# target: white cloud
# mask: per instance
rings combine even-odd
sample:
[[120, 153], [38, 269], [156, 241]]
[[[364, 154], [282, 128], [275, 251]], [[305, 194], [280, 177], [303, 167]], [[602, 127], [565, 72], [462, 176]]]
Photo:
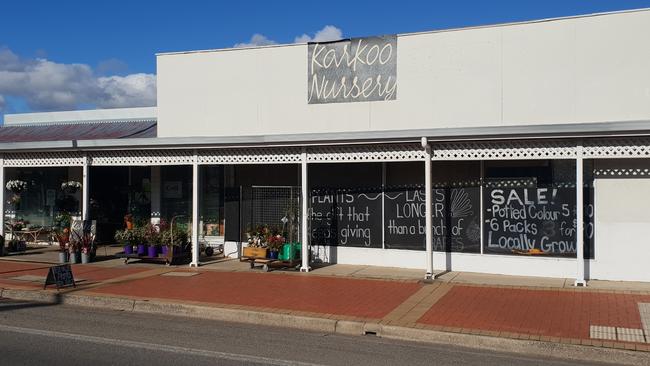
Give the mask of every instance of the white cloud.
[[295, 38], [294, 41], [295, 43], [318, 42], [324, 42], [338, 40], [343, 38], [342, 30], [332, 25], [327, 25], [315, 33], [313, 37], [309, 36], [308, 34], [304, 34]]
[[152, 74], [137, 73], [124, 76], [118, 76], [102, 77], [98, 79], [98, 83], [101, 89], [106, 93], [106, 97], [97, 102], [98, 106], [105, 108], [112, 108], [127, 105], [136, 105], [140, 106], [155, 105], [156, 101], [156, 76]]
[[276, 42], [261, 34], [257, 33], [254, 33], [249, 42], [239, 43], [235, 44], [234, 47], [237, 48], [247, 47], [264, 46], [276, 44]]
[[67, 64], [54, 62], [44, 58], [26, 59], [20, 57], [7, 48], [0, 48], [0, 95], [9, 96], [23, 99], [32, 110], [38, 111], [76, 109], [81, 105], [90, 105], [100, 107], [120, 107], [151, 106], [156, 104], [156, 76], [152, 74], [134, 74], [123, 76], [98, 76], [94, 69], [85, 64]]
[[[338, 40], [343, 38], [343, 34], [342, 30], [332, 25], [326, 25], [315, 33], [313, 37], [307, 34], [303, 34], [294, 38], [294, 43], [319, 42], [324, 42]], [[251, 47], [273, 45], [278, 43], [274, 40], [270, 39], [263, 34], [255, 33], [248, 42], [238, 43], [233, 46], [234, 48]]]

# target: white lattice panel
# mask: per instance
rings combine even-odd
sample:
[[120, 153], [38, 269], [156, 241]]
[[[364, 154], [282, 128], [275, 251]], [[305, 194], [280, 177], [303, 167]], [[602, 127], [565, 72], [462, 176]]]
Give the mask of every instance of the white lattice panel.
[[90, 164], [96, 166], [136, 166], [159, 165], [187, 165], [193, 163], [193, 152], [189, 150], [137, 150], [125, 151], [98, 151], [92, 153], [91, 157]]
[[4, 155], [4, 167], [47, 167], [70, 166], [83, 166], [83, 155], [78, 152], [32, 152], [30, 153], [8, 153]]
[[505, 142], [470, 142], [448, 143], [436, 144], [432, 145], [432, 158], [435, 160], [516, 160], [539, 159], [564, 159], [575, 158], [575, 145], [569, 142], [553, 141], [507, 141]]
[[311, 147], [308, 151], [308, 162], [312, 163], [327, 162], [365, 162], [400, 161], [422, 161], [425, 157], [425, 153], [421, 146], [413, 144], [402, 144], [398, 145], [394, 144], [392, 145], [371, 145], [337, 146]]
[[594, 176], [599, 178], [614, 177], [625, 177], [629, 178], [640, 177], [650, 177], [650, 168], [609, 168], [605, 169], [594, 169]]
[[650, 158], [650, 138], [644, 137], [642, 138], [612, 139], [596, 140], [588, 141], [585, 145], [583, 155], [586, 158]]
[[301, 150], [297, 148], [239, 148], [237, 149], [226, 149], [204, 150], [198, 152], [198, 164], [253, 164], [276, 163], [301, 163]]

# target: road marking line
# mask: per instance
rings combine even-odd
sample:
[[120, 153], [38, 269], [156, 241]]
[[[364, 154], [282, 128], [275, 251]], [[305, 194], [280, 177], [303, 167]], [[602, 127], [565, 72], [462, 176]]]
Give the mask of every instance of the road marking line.
[[240, 354], [205, 350], [177, 346], [156, 344], [99, 337], [85, 335], [18, 327], [4, 325], [0, 324], [0, 330], [9, 332], [32, 335], [67, 339], [76, 341], [87, 342], [140, 349], [146, 349], [154, 351], [163, 351], [171, 353], [183, 354], [245, 362], [260, 363], [271, 365], [286, 366], [324, 366], [320, 364], [309, 363]]

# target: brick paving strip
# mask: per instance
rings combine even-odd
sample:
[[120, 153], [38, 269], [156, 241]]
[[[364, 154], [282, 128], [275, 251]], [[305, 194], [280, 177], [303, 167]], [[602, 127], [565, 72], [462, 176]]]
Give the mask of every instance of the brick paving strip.
[[[546, 289], [509, 286], [462, 285], [437, 281], [426, 286], [413, 281], [348, 278], [311, 275], [293, 275], [214, 271], [180, 268], [126, 267], [103, 269], [90, 266], [74, 266], [75, 272], [92, 278], [90, 283], [71, 289], [60, 291], [26, 287], [18, 281], [7, 280], [7, 276], [38, 275], [47, 267], [33, 265], [20, 268], [7, 268], [0, 260], [0, 297], [141, 312], [168, 314], [302, 329], [356, 335], [372, 333], [388, 338], [461, 345], [473, 348], [528, 354], [546, 355], [595, 361], [610, 361], [638, 365], [650, 365], [650, 352], [626, 353], [620, 350], [650, 351], [650, 344], [637, 342], [622, 342], [620, 339], [639, 340], [637, 329], [647, 329], [649, 322], [641, 314], [650, 314], [650, 295], [632, 292], [577, 289]], [[617, 339], [589, 339], [592, 324], [611, 328], [622, 336]], [[563, 323], [572, 324], [586, 324], [577, 337], [569, 332], [547, 335], [543, 330], [554, 329]], [[497, 310], [509, 304], [519, 311], [509, 319], [501, 317], [495, 307], [486, 306], [486, 299], [496, 304]], [[427, 321], [436, 318], [450, 319], [450, 324]], [[532, 323], [521, 314], [539, 314]], [[575, 313], [575, 307], [587, 304], [587, 310]], [[498, 323], [508, 329], [489, 329]], [[458, 303], [457, 309], [450, 308], [450, 301]], [[549, 324], [546, 328], [538, 326], [540, 322]], [[172, 289], [165, 294], [159, 289]], [[476, 312], [477, 307], [485, 310]]]
[[643, 351], [650, 351], [650, 347], [641, 327], [643, 314], [641, 302], [650, 300], [650, 295], [633, 294], [629, 292], [611, 293], [600, 291], [571, 291], [538, 289], [456, 285], [450, 292], [432, 306], [418, 321], [416, 327], [435, 330], [512, 338], [618, 348]]
[[453, 287], [450, 284], [437, 282], [429, 285], [423, 286], [420, 290], [410, 297], [382, 319], [381, 324], [388, 324], [410, 326], [415, 326], [416, 322], [440, 299]]

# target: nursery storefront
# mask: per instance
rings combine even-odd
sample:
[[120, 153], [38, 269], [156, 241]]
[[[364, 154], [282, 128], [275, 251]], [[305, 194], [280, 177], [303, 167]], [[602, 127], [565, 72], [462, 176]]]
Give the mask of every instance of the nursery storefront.
[[[226, 255], [237, 257], [257, 227], [281, 227], [287, 241], [301, 243], [301, 271], [319, 262], [374, 265], [421, 269], [425, 278], [449, 270], [518, 275], [573, 278], [578, 286], [590, 279], [649, 281], [650, 173], [650, 54], [639, 46], [650, 31], [650, 11], [645, 10], [455, 30], [341, 40], [334, 42], [158, 54], [158, 107], [145, 110], [84, 111], [6, 116], [5, 128], [25, 128], [38, 124], [121, 125], [154, 121], [150, 135], [98, 136], [0, 143], [4, 183], [17, 179], [28, 183], [18, 208], [11, 200], [12, 190], [4, 190], [5, 219], [20, 217], [47, 225], [65, 205], [78, 207], [80, 217], [94, 220], [108, 232], [118, 229], [126, 213], [151, 223], [178, 217], [189, 225], [193, 265], [199, 265], [199, 244], [222, 244]], [[79, 192], [56, 190], [65, 181], [79, 181]]]

